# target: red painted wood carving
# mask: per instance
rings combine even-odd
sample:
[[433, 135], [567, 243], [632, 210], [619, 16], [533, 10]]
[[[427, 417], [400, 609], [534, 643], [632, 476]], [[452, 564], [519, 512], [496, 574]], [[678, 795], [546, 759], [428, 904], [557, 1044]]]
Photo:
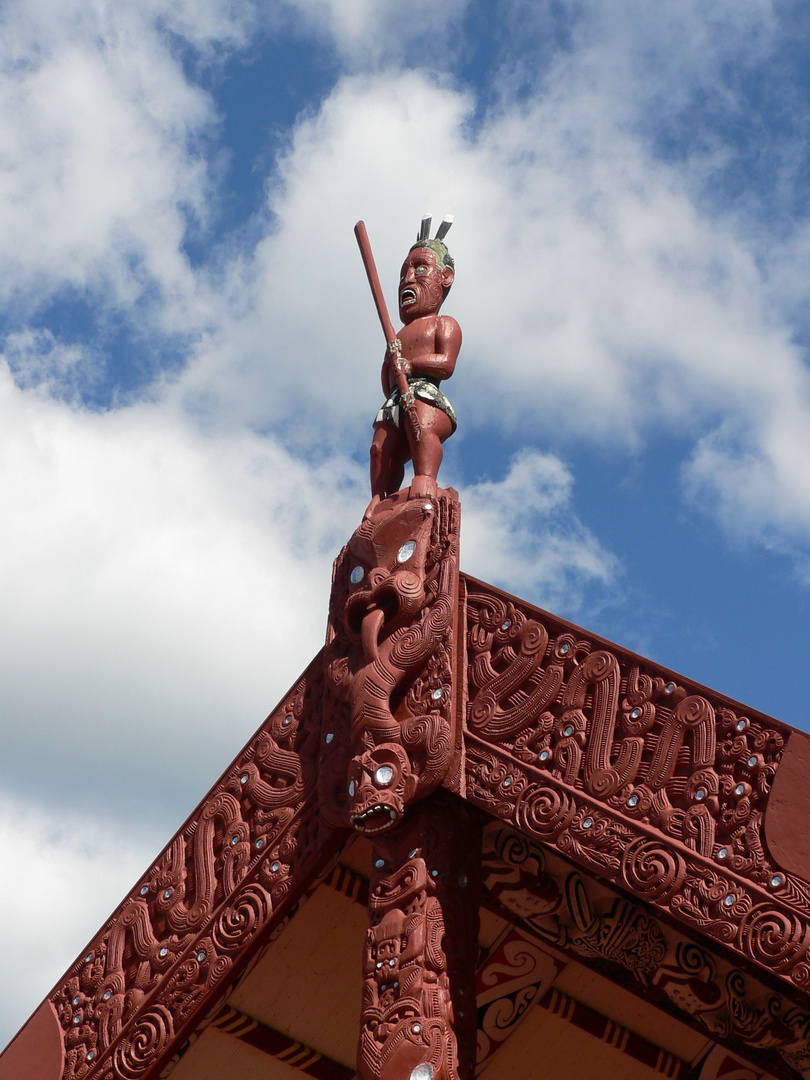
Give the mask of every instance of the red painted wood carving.
[[[408, 491], [377, 501], [335, 562], [327, 647], [127, 898], [51, 996], [66, 1047], [62, 1080], [147, 1080], [167, 1068], [329, 864], [349, 826], [374, 838], [376, 849], [370, 887], [358, 1071], [363, 1080], [473, 1080], [476, 1031], [474, 976], [479, 855], [469, 810], [454, 792], [503, 823], [487, 831], [487, 900], [555, 949], [590, 963], [780, 1076], [810, 1075], [810, 882], [797, 873], [796, 845], [784, 842], [784, 810], [774, 832], [793, 861], [781, 867], [769, 853], [762, 821], [791, 730], [472, 579], [458, 577], [459, 507], [454, 491], [411, 497]], [[543, 981], [498, 1004], [518, 1018]], [[491, 1053], [498, 1043], [500, 1012], [485, 1019]]]
[[472, 1080], [476, 1046], [475, 967], [477, 948], [480, 859], [480, 836], [467, 808], [452, 796], [438, 794], [412, 807], [400, 827], [376, 838], [373, 869], [369, 892], [370, 923], [364, 955], [364, 989], [357, 1071], [362, 1080]]
[[322, 661], [318, 656], [288, 698], [270, 716], [263, 727], [83, 954], [51, 997], [64, 1031], [65, 1053], [64, 1079], [134, 1080], [155, 1073], [177, 1050], [287, 916], [289, 909], [326, 865], [336, 843], [318, 821], [315, 764], [323, 688]]
[[627, 900], [620, 892], [573, 868], [566, 859], [508, 827], [493, 823], [484, 830], [483, 859], [484, 902], [501, 913], [508, 912], [527, 932], [561, 952], [582, 961], [656, 1006], [681, 1018], [737, 1053], [760, 1062], [762, 1069], [775, 1076], [794, 1077], [794, 1071], [810, 1075], [810, 1056], [807, 1048], [810, 1031], [810, 1012], [794, 993], [780, 993], [706, 943], [679, 932], [645, 905]]
[[459, 508], [453, 492], [443, 492], [436, 498], [406, 499], [406, 494], [379, 502], [370, 518], [365, 519], [335, 562], [329, 621], [329, 637], [325, 658], [328, 698], [325, 708], [320, 763], [320, 798], [324, 820], [335, 826], [351, 826], [369, 835], [398, 826], [409, 804], [436, 790], [445, 778], [457, 749], [455, 631], [457, 605]]
[[768, 856], [761, 828], [767, 797], [790, 729], [684, 683], [539, 612], [471, 582], [468, 600], [468, 710], [466, 739], [468, 796], [492, 813], [562, 851], [586, 867], [740, 952], [748, 959], [804, 989], [810, 988], [810, 885], [778, 868]]

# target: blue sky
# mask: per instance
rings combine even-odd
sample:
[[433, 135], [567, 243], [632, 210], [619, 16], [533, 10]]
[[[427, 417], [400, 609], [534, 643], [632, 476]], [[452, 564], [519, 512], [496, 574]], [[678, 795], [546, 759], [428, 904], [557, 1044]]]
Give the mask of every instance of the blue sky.
[[10, 990], [0, 991], [0, 1043], [10, 1037], [322, 643], [332, 560], [367, 502], [367, 449], [378, 400], [381, 339], [351, 228], [365, 218], [391, 304], [398, 268], [424, 211], [457, 217], [449, 239], [458, 274], [445, 310], [461, 322], [465, 342], [449, 392], [461, 420], [440, 477], [462, 493], [464, 568], [788, 722], [808, 729], [801, 672], [810, 629], [810, 67], [807, 5], [756, 0], [553, 0], [412, 0], [282, 0], [272, 5], [236, 0], [9, 0], [0, 13], [0, 490], [4, 509], [0, 670], [4, 735], [0, 782], [0, 832], [20, 869], [0, 882], [0, 931]]

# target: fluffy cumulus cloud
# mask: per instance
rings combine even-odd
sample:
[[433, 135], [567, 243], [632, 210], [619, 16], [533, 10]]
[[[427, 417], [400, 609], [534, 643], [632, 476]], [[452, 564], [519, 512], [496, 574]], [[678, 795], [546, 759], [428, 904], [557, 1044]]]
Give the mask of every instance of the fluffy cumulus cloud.
[[465, 569], [475, 576], [483, 577], [520, 596], [530, 595], [539, 606], [557, 610], [562, 605], [572, 613], [581, 609], [584, 590], [588, 588], [593, 603], [593, 585], [598, 581], [608, 590], [619, 580], [621, 569], [616, 559], [579, 520], [573, 507], [573, 478], [569, 469], [555, 456], [530, 451], [519, 454], [499, 481], [481, 481], [465, 489], [463, 545]]
[[[206, 94], [187, 80], [158, 29], [159, 20], [169, 17], [170, 5], [55, 3], [42, 0], [31, 4], [13, 3], [5, 8], [2, 45], [4, 73], [0, 86], [0, 159], [0, 226], [4, 239], [4, 257], [0, 277], [1, 295], [26, 307], [36, 307], [64, 289], [99, 291], [119, 305], [135, 303], [148, 285], [173, 293], [190, 287], [179, 250], [186, 215], [205, 214], [208, 165], [196, 145], [214, 119]], [[210, 5], [202, 5], [198, 26], [205, 23]]]
[[[588, 444], [631, 457], [666, 433], [685, 444], [682, 490], [733, 534], [803, 558], [810, 529], [810, 395], [804, 356], [807, 217], [778, 210], [802, 169], [804, 128], [785, 85], [769, 88], [793, 119], [764, 164], [737, 131], [751, 100], [747, 80], [771, 74], [792, 26], [787, 9], [752, 2], [492, 4], [292, 0], [270, 11], [246, 2], [30, 0], [5, 5], [0, 43], [0, 304], [0, 493], [4, 522], [0, 575], [4, 730], [0, 831], [31, 849], [36, 896], [70, 893], [47, 930], [73, 954], [148, 858], [306, 664], [322, 642], [331, 559], [356, 523], [366, 499], [365, 456], [382, 343], [350, 226], [365, 217], [389, 301], [405, 247], [423, 210], [457, 215], [450, 241], [459, 269], [448, 309], [461, 322], [466, 340], [450, 393], [463, 421], [443, 479], [462, 489], [465, 569], [548, 606], [583, 616], [621, 583], [622, 563], [577, 511], [575, 472], [547, 446]], [[268, 39], [327, 51], [332, 83], [306, 100], [261, 177], [259, 200], [232, 233], [221, 234], [232, 149], [222, 90], [236, 62], [254, 61]], [[1, 896], [6, 954], [31, 972], [31, 1008], [59, 972], [28, 962], [18, 897]], [[126, 348], [135, 340], [151, 358], [147, 377], [132, 378]], [[482, 480], [464, 451], [498, 444]], [[83, 883], [101, 875], [111, 891], [91, 901]]]
[[[692, 5], [665, 22], [640, 9], [636, 21], [592, 4], [589, 19], [575, 20], [571, 48], [553, 57], [519, 100], [507, 72], [483, 112], [469, 89], [444, 83], [425, 71], [389, 69], [344, 77], [317, 111], [297, 125], [269, 189], [268, 206], [278, 224], [231, 273], [226, 334], [206, 339], [174, 390], [189, 403], [212, 396], [252, 424], [278, 423], [291, 409], [318, 417], [317, 430], [324, 437], [347, 436], [374, 407], [375, 393], [364, 373], [379, 343], [348, 223], [365, 216], [385, 282], [393, 283], [406, 238], [422, 207], [455, 212], [459, 223], [451, 237], [459, 269], [450, 306], [464, 327], [463, 379], [453, 389], [470, 434], [498, 425], [531, 435], [535, 430], [637, 449], [663, 428], [687, 440], [710, 437], [715, 448], [729, 422], [742, 431], [750, 463], [772, 476], [775, 529], [808, 509], [808, 494], [794, 480], [797, 470], [767, 435], [789, 411], [801, 418], [809, 408], [803, 358], [773, 279], [805, 244], [802, 231], [771, 254], [769, 234], [732, 209], [718, 214], [707, 196], [706, 173], [724, 149], [711, 129], [697, 146], [680, 141], [682, 113], [701, 94], [718, 103], [711, 115], [719, 127], [735, 104], [721, 98], [722, 74], [731, 55], [753, 68], [767, 56], [775, 31], [773, 15], [761, 6], [720, 7], [710, 20]], [[749, 506], [742, 525], [759, 537], [771, 513], [749, 494], [746, 467], [729, 470], [702, 451], [699, 482]], [[650, 114], [663, 111], [674, 145], [665, 155], [652, 137]], [[285, 363], [291, 355], [306, 355], [306, 367]]]
[[[353, 525], [363, 494], [356, 465], [336, 455], [316, 468], [293, 458], [274, 440], [249, 434], [219, 437], [149, 404], [99, 414], [73, 411], [33, 391], [20, 391], [5, 372], [0, 383], [0, 409], [6, 419], [0, 439], [0, 487], [8, 523], [0, 572], [5, 600], [2, 616], [4, 706], [16, 720], [8, 728], [4, 764], [5, 784], [45, 799], [72, 798], [88, 808], [109, 804], [107, 814], [180, 812], [201, 790], [197, 770], [211, 778], [310, 659], [322, 642], [330, 560]], [[157, 778], [154, 767], [160, 758], [186, 761], [181, 776]], [[35, 777], [21, 778], [14, 763], [37, 755], [47, 766]], [[87, 780], [77, 786], [74, 772], [60, 773], [59, 764], [75, 753]], [[133, 803], [125, 810], [116, 791], [124, 769]]]
[[344, 0], [285, 0], [282, 15], [276, 18], [288, 18], [300, 33], [310, 34], [326, 41], [338, 50], [344, 63], [353, 68], [373, 66], [405, 60], [418, 63], [446, 57], [447, 49], [453, 50], [453, 42], [469, 0], [448, 0], [440, 5], [430, 0], [418, 0], [406, 5], [396, 0], [355, 0], [349, 3]]

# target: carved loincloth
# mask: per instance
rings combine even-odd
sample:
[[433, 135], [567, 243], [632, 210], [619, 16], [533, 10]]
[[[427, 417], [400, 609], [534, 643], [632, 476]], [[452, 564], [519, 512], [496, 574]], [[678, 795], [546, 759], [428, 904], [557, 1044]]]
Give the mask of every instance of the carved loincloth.
[[[452, 431], [456, 431], [457, 421], [455, 412], [451, 403], [447, 397], [439, 388], [438, 384], [428, 377], [418, 376], [408, 377], [408, 384], [415, 397], [445, 412], [452, 424]], [[402, 415], [401, 393], [399, 387], [395, 386], [377, 413], [374, 423], [387, 422], [400, 427]]]

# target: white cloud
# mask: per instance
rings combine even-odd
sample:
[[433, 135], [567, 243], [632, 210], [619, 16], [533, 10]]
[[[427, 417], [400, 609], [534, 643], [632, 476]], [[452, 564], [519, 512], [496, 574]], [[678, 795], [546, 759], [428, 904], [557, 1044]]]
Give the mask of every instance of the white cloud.
[[809, 394], [806, 376], [795, 397], [790, 397], [788, 387], [764, 397], [748, 421], [726, 422], [698, 442], [694, 452], [683, 468], [684, 483], [690, 496], [717, 518], [730, 537], [737, 542], [753, 538], [768, 548], [795, 558], [802, 577], [810, 584], [810, 440], [807, 427], [810, 420]]
[[344, 63], [356, 68], [399, 62], [426, 64], [444, 61], [447, 52], [455, 52], [457, 25], [468, 4], [468, 0], [445, 0], [440, 5], [433, 0], [413, 0], [405, 5], [397, 0], [285, 0], [285, 14], [293, 16], [300, 32], [327, 41], [336, 49]]
[[464, 570], [550, 610], [563, 611], [570, 617], [584, 607], [586, 596], [591, 603], [595, 585], [607, 590], [614, 585], [619, 572], [618, 561], [579, 520], [573, 507], [573, 478], [569, 469], [556, 457], [525, 450], [512, 461], [505, 475], [498, 481], [482, 481], [465, 487], [463, 497], [462, 565]]
[[[188, 407], [197, 408], [201, 400], [218, 412], [262, 427], [299, 415], [298, 436], [307, 443], [363, 430], [364, 441], [379, 403], [379, 370], [384, 344], [351, 228], [360, 217], [366, 220], [389, 304], [396, 315], [393, 291], [398, 270], [426, 203], [450, 210], [459, 196], [459, 179], [451, 170], [443, 177], [433, 166], [437, 153], [447, 160], [449, 171], [466, 152], [461, 128], [473, 102], [467, 95], [438, 88], [417, 72], [394, 76], [344, 78], [317, 114], [298, 123], [269, 195], [268, 206], [279, 223], [246, 258], [236, 262], [226, 278], [219, 333], [203, 341], [194, 362], [185, 370], [174, 392]], [[407, 168], [400, 160], [407, 147]]]
[[32, 310], [68, 287], [119, 308], [129, 306], [156, 292], [171, 308], [174, 331], [184, 328], [183, 310], [193, 301], [195, 283], [182, 250], [188, 217], [205, 220], [211, 208], [210, 151], [216, 116], [211, 97], [188, 79], [173, 49], [170, 33], [183, 34], [187, 43], [204, 53], [214, 38], [225, 51], [246, 40], [252, 23], [251, 8], [244, 4], [240, 19], [228, 3], [208, 0], [200, 5], [152, 3], [35, 0], [6, 6], [0, 55], [3, 70], [0, 87], [0, 224], [4, 244], [0, 296]]
[[[317, 467], [292, 457], [272, 438], [204, 432], [166, 409], [151, 404], [100, 414], [76, 411], [32, 391], [19, 391], [4, 370], [0, 374], [0, 499], [4, 507], [0, 673], [5, 719], [4, 783], [39, 800], [60, 798], [86, 807], [112, 801], [111, 813], [176, 814], [189, 807], [313, 656], [323, 640], [332, 559], [356, 524], [364, 504], [364, 479], [356, 466], [337, 455]], [[16, 764], [36, 759], [41, 767], [23, 781]], [[60, 763], [75, 759], [82, 763], [78, 773]], [[163, 779], [160, 761], [175, 763]]]
[[226, 289], [227, 307], [217, 335], [206, 340], [173, 391], [180, 402], [263, 427], [297, 418], [287, 437], [303, 442], [357, 439], [378, 406], [377, 376], [381, 339], [349, 226], [365, 216], [390, 302], [399, 263], [422, 208], [456, 212], [457, 223], [450, 237], [459, 270], [446, 309], [461, 321], [466, 342], [450, 390], [466, 433], [495, 426], [535, 441], [543, 436], [584, 438], [636, 450], [663, 430], [696, 439], [729, 418], [748, 426], [756, 443], [758, 410], [808, 409], [802, 359], [749, 237], [699, 206], [689, 172], [654, 159], [642, 137], [618, 126], [596, 90], [557, 86], [523, 104], [507, 103], [485, 119], [474, 138], [468, 130], [473, 98], [414, 72], [343, 78], [318, 113], [298, 124], [268, 200], [279, 227], [260, 242], [251, 256], [235, 264]]
[[[370, 409], [356, 400], [375, 379], [381, 341], [351, 231], [353, 220], [366, 217], [389, 302], [400, 261], [422, 208], [457, 213], [451, 244], [458, 263], [457, 283], [446, 308], [461, 319], [466, 341], [453, 393], [495, 409], [501, 422], [525, 421], [529, 412], [560, 428], [633, 441], [660, 412], [668, 422], [699, 422], [695, 400], [708, 412], [727, 402], [730, 387], [763, 349], [784, 348], [785, 330], [770, 325], [766, 291], [746, 240], [698, 210], [679, 171], [651, 160], [639, 139], [616, 128], [600, 109], [584, 121], [591, 144], [585, 152], [572, 145], [569, 124], [577, 113], [577, 99], [562, 107], [554, 96], [501, 110], [488, 119], [474, 139], [466, 129], [474, 104], [470, 95], [439, 86], [418, 72], [342, 79], [318, 113], [298, 124], [269, 196], [269, 208], [280, 225], [232, 268], [219, 334], [205, 342], [179, 385], [182, 393], [220, 395], [252, 422], [267, 423], [310, 401], [326, 421], [356, 423]], [[495, 368], [498, 376], [482, 395], [481, 386]]]

